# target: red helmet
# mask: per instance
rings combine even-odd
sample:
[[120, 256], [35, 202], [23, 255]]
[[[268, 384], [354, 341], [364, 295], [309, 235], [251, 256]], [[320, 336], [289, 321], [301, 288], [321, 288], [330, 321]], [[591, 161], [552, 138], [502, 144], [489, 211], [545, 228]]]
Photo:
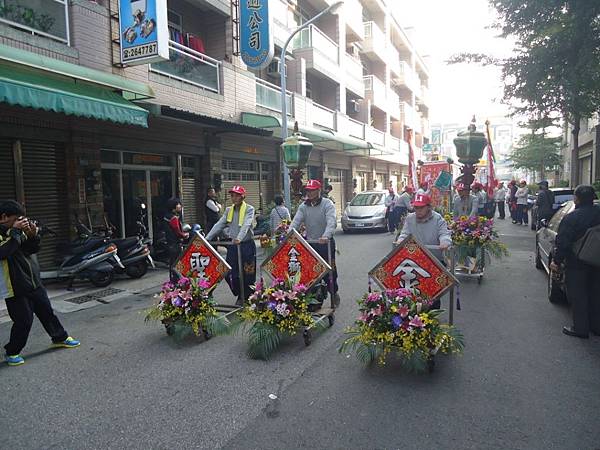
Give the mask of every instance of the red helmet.
[[312, 179], [308, 181], [305, 187], [306, 190], [316, 190], [321, 189], [322, 186], [320, 181]]
[[456, 186], [455, 185], [457, 191], [468, 190], [470, 188], [463, 183], [457, 183]]
[[412, 201], [413, 206], [417, 207], [430, 205], [431, 203], [431, 198], [429, 195], [425, 194], [417, 194], [415, 197], [413, 203]]
[[409, 193], [409, 194], [414, 192], [414, 190], [412, 186], [406, 186], [404, 190], [405, 190], [405, 192]]
[[241, 195], [245, 197], [246, 195], [246, 191], [244, 187], [243, 186], [235, 185], [227, 192], [231, 193], [235, 193]]

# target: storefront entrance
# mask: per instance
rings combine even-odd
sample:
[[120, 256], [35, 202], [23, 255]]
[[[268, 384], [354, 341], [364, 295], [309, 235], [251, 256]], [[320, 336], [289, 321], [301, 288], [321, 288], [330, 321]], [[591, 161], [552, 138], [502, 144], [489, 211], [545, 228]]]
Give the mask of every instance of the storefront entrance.
[[[123, 237], [135, 235], [138, 230], [136, 222], [144, 216], [144, 222], [152, 238], [158, 229], [164, 213], [167, 200], [174, 196], [175, 191], [173, 157], [166, 155], [154, 155], [102, 150], [102, 173], [104, 204], [104, 209], [107, 220], [116, 228], [115, 235]], [[141, 205], [147, 206], [145, 212]]]

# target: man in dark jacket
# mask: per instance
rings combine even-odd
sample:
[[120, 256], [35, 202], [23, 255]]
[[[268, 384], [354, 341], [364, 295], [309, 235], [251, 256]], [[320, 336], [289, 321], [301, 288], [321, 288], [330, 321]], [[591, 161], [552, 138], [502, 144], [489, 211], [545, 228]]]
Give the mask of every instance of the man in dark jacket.
[[26, 344], [33, 321], [33, 314], [37, 316], [46, 331], [50, 336], [55, 347], [72, 348], [81, 345], [78, 341], [69, 336], [54, 313], [45, 289], [41, 282], [38, 264], [31, 256], [39, 251], [40, 239], [36, 225], [24, 217], [23, 207], [14, 200], [0, 200], [0, 293], [6, 301], [8, 313], [13, 322], [9, 343], [5, 345], [7, 363], [11, 366], [23, 365], [24, 360], [19, 354]]
[[573, 244], [579, 239], [583, 237], [588, 229], [600, 224], [600, 208], [593, 205], [595, 194], [593, 187], [588, 185], [580, 185], [575, 189], [574, 198], [576, 209], [564, 217], [560, 223], [555, 243], [555, 250], [550, 268], [557, 273], [561, 270], [561, 265], [565, 262], [565, 271], [566, 293], [572, 309], [573, 321], [573, 326], [563, 328], [563, 333], [573, 337], [588, 338], [590, 330], [595, 334], [600, 335], [600, 273], [600, 269], [588, 265], [577, 259], [573, 251]]
[[540, 189], [537, 195], [536, 201], [537, 209], [537, 224], [539, 229], [539, 224], [542, 219], [550, 220], [554, 213], [554, 209], [553, 207], [555, 198], [553, 192], [549, 190], [548, 181], [542, 181], [538, 183]]
[[171, 282], [172, 281], [176, 282], [179, 276], [174, 269], [174, 265], [181, 254], [183, 249], [183, 243], [189, 237], [189, 233], [183, 231], [183, 227], [180, 218], [183, 208], [179, 199], [175, 198], [172, 198], [167, 201], [166, 210], [167, 210], [163, 218], [165, 236], [169, 250], [169, 270]]

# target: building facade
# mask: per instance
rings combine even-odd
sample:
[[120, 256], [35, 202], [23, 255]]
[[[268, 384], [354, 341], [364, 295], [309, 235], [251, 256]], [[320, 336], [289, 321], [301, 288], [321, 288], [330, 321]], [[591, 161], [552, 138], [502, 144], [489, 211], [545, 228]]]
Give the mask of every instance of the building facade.
[[[176, 195], [183, 200], [186, 222], [203, 222], [206, 189], [211, 185], [224, 191], [233, 184], [244, 184], [249, 192], [248, 200], [257, 207], [266, 207], [283, 187], [280, 155], [281, 117], [279, 70], [284, 66], [287, 74], [289, 123], [299, 122], [300, 130], [316, 144], [304, 176], [321, 179], [332, 185], [339, 211], [355, 192], [372, 188], [400, 187], [406, 179], [409, 138], [418, 156], [421, 146], [429, 141], [428, 70], [383, 0], [347, 0], [339, 12], [328, 15], [299, 34], [290, 47], [283, 66], [277, 57], [266, 69], [252, 73], [237, 55], [236, 2], [221, 0], [168, 0], [169, 61], [126, 67], [120, 63], [118, 0], [3, 0], [0, 17], [0, 197], [16, 198], [26, 205], [29, 215], [43, 221], [57, 231], [40, 257], [44, 268], [54, 265], [52, 244], [69, 238], [75, 217], [96, 228], [111, 223], [122, 237], [132, 233], [145, 203], [151, 234], [158, 228], [166, 199]], [[325, 0], [271, 0], [276, 55], [291, 31], [332, 3]]]
[[591, 184], [600, 181], [600, 119], [597, 113], [593, 118], [581, 120], [578, 141], [578, 151], [576, 164], [578, 164], [578, 177], [575, 178], [571, 169], [573, 164], [573, 135], [571, 125], [565, 127], [563, 138], [565, 144], [563, 148], [563, 159], [566, 163], [562, 166], [561, 179], [566, 182], [570, 180], [571, 186], [575, 187], [580, 184]]

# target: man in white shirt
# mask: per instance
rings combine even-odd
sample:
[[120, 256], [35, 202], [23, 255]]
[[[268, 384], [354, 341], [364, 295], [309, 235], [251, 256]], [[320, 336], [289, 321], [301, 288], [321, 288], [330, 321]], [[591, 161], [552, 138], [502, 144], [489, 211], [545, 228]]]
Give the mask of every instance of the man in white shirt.
[[496, 203], [498, 209], [499, 215], [499, 219], [504, 220], [505, 218], [505, 203], [507, 192], [503, 182], [500, 182], [498, 187], [494, 195], [494, 199]]
[[217, 196], [214, 188], [210, 187], [207, 192], [207, 199], [205, 204], [206, 224], [206, 233], [210, 232], [212, 228], [219, 220], [222, 207], [218, 202]]

